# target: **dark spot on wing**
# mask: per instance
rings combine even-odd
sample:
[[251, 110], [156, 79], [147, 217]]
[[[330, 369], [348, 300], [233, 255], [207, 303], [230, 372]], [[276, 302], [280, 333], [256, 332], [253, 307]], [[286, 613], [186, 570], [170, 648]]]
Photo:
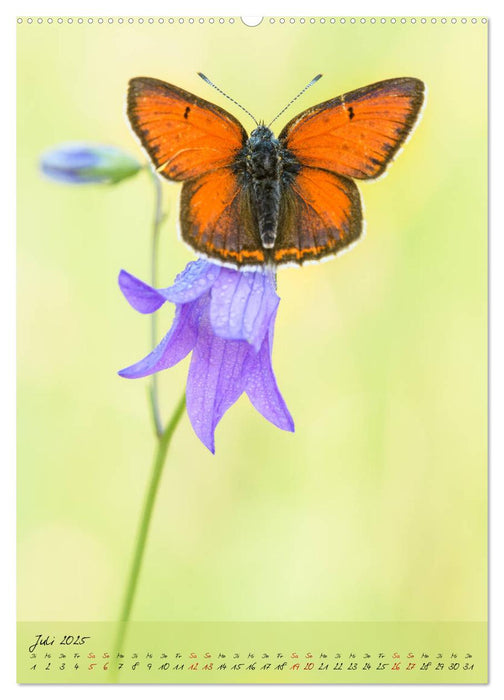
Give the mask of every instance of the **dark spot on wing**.
[[351, 105], [348, 109], [349, 118], [351, 121], [354, 117], [355, 116], [354, 111], [352, 106]]
[[188, 119], [188, 117], [190, 110], [190, 108], [191, 107], [187, 106], [184, 113], [184, 118], [187, 119]]

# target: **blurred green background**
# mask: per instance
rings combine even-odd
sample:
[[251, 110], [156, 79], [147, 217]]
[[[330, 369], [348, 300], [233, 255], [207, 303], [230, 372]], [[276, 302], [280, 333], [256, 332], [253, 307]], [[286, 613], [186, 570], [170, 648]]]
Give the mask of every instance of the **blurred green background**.
[[[366, 209], [367, 235], [349, 254], [323, 264], [279, 271], [280, 304], [274, 350], [276, 377], [297, 425], [295, 435], [280, 432], [255, 412], [245, 396], [227, 413], [217, 430], [215, 458], [200, 444], [185, 416], [172, 444], [159, 493], [133, 615], [137, 620], [486, 620], [486, 169], [486, 26], [482, 24], [329, 24], [269, 23], [250, 29], [236, 19], [234, 24], [96, 24], [26, 24], [18, 26], [18, 609], [20, 620], [113, 620], [118, 614], [154, 448], [147, 398], [148, 380], [123, 380], [115, 373], [149, 351], [149, 318], [132, 311], [117, 289], [119, 268], [148, 280], [153, 187], [146, 172], [115, 187], [58, 185], [39, 176], [38, 154], [57, 143], [74, 140], [110, 143], [143, 157], [124, 117], [125, 89], [131, 76], [152, 76], [174, 83], [232, 111], [250, 131], [252, 121], [198, 78], [201, 70], [260, 119], [270, 120], [319, 71], [325, 76], [278, 121], [277, 134], [291, 117], [311, 105], [372, 82], [398, 76], [418, 76], [429, 86], [422, 122], [384, 181], [360, 186]], [[194, 255], [175, 236], [179, 185], [162, 183], [169, 216], [162, 229], [160, 280], [165, 287]], [[159, 376], [163, 414], [168, 417], [184, 386], [189, 360]], [[172, 309], [159, 311], [159, 330], [168, 330]]]

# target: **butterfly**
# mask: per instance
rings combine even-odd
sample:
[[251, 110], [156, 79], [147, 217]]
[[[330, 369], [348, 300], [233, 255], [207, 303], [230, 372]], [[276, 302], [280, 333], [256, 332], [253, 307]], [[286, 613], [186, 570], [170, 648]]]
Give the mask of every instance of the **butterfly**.
[[[337, 254], [358, 239], [364, 229], [360, 195], [354, 180], [372, 180], [382, 175], [414, 127], [424, 100], [424, 84], [419, 79], [407, 77], [383, 80], [310, 107], [291, 119], [276, 138], [270, 128], [259, 122], [242, 107], [257, 123], [249, 136], [239, 121], [224, 109], [178, 87], [154, 78], [138, 77], [129, 81], [127, 112], [132, 127], [160, 175], [172, 181], [183, 182], [180, 199], [180, 227], [183, 240], [200, 255], [232, 267], [301, 264]], [[228, 97], [204, 76], [199, 74], [211, 85]], [[305, 89], [319, 79], [318, 75]]]

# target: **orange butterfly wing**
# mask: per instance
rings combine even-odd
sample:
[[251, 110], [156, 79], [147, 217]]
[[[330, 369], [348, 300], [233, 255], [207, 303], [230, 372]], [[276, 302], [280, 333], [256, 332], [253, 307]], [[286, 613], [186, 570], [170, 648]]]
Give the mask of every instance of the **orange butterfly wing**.
[[261, 242], [255, 217], [250, 203], [249, 190], [239, 185], [236, 177], [229, 168], [223, 168], [184, 183], [181, 195], [180, 217], [184, 239], [193, 248], [209, 256], [238, 266], [245, 265], [259, 265], [265, 263], [265, 255]]
[[280, 218], [279, 232], [273, 252], [273, 259], [277, 265], [292, 263], [301, 264], [306, 261], [318, 259], [338, 252], [352, 243], [360, 236], [362, 229], [362, 214], [359, 191], [351, 180], [320, 169], [303, 168], [289, 189], [285, 193]]
[[382, 174], [412, 129], [418, 117], [424, 98], [424, 84], [416, 78], [398, 78], [383, 81], [367, 86], [312, 107], [294, 118], [284, 127], [279, 138], [304, 166], [324, 169], [348, 177], [359, 179], [372, 179]]
[[249, 193], [239, 185], [237, 176], [232, 168], [237, 154], [247, 140], [247, 134], [239, 122], [223, 109], [173, 85], [151, 78], [133, 78], [129, 84], [127, 110], [130, 123], [161, 175], [171, 180], [184, 181], [181, 195], [180, 218], [182, 238], [194, 249], [208, 256], [237, 265], [263, 264], [265, 259], [254, 214], [250, 206]]
[[180, 181], [196, 177], [213, 170], [231, 165], [237, 152], [244, 146], [247, 135], [240, 123], [225, 110], [186, 91], [157, 79], [140, 77], [130, 80], [127, 101], [127, 112], [132, 127], [154, 163], [159, 173], [168, 179]]

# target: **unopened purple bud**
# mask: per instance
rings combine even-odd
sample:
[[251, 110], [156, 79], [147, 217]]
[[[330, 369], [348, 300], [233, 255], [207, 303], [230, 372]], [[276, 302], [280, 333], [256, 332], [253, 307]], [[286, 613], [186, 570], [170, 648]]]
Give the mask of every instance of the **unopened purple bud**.
[[103, 183], [113, 184], [132, 176], [142, 168], [141, 164], [134, 158], [116, 147], [96, 144], [72, 143], [64, 143], [47, 151], [41, 156], [40, 166], [43, 173], [50, 178], [57, 181], [72, 184]]

